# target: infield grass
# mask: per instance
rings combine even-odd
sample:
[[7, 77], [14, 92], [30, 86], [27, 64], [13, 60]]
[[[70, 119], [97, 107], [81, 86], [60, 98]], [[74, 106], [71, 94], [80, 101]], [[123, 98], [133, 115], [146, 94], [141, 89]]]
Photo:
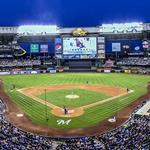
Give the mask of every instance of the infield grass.
[[[105, 99], [110, 97], [105, 95], [105, 94], [92, 91], [86, 90], [76, 88], [74, 89], [66, 89], [54, 91], [48, 92], [46, 94], [46, 100], [51, 103], [55, 105], [63, 108], [63, 106], [70, 107], [78, 107], [94, 103], [98, 101], [104, 100]], [[66, 96], [72, 94], [73, 91], [73, 95], [74, 94], [79, 96], [80, 97], [76, 99], [72, 99], [66, 98]], [[45, 98], [45, 93], [42, 93], [42, 94], [38, 96], [40, 98], [44, 100]]]

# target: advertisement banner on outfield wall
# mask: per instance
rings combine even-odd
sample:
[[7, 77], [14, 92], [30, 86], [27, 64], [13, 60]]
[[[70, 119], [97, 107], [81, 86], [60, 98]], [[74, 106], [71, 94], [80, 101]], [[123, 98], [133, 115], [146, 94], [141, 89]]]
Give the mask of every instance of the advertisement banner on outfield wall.
[[0, 72], [0, 75], [9, 75], [11, 73], [9, 72]]

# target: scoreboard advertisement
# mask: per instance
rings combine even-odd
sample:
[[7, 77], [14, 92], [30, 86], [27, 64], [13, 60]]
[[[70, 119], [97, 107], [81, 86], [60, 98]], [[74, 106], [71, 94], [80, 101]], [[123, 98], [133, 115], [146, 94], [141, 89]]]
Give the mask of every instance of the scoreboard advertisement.
[[54, 50], [54, 41], [50, 40], [52, 41], [42, 42], [21, 42], [19, 43], [19, 47], [23, 50], [29, 55], [30, 54], [39, 55], [43, 53], [45, 53], [49, 54], [54, 55], [55, 51]]
[[30, 47], [30, 52], [33, 53], [39, 53], [39, 44], [31, 44]]
[[105, 59], [105, 37], [101, 37], [103, 36], [99, 37], [98, 38], [97, 44], [98, 48], [98, 51], [97, 58], [101, 59]]
[[48, 53], [48, 44], [41, 44], [40, 47], [40, 52], [43, 53]]
[[63, 39], [63, 57], [66, 59], [86, 59], [90, 58], [88, 59], [96, 58], [97, 52], [97, 38], [95, 37], [66, 37], [64, 38]]
[[121, 43], [112, 43], [112, 52], [120, 52], [121, 50]]
[[62, 38], [61, 37], [57, 37], [56, 39], [55, 37], [55, 57], [58, 59], [62, 59], [62, 48], [63, 50], [62, 45]]
[[63, 54], [97, 54], [97, 42], [96, 37], [81, 37], [77, 38], [63, 38]]
[[48, 53], [48, 44], [30, 44], [30, 52], [33, 53]]

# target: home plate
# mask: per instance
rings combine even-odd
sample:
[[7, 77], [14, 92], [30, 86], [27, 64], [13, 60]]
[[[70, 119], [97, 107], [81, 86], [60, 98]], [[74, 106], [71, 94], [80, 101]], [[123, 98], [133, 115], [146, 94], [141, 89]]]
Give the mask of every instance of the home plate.
[[[73, 109], [68, 109], [68, 114], [71, 114], [75, 112], [75, 110]], [[64, 111], [64, 109], [60, 109], [62, 110], [63, 113]]]
[[69, 114], [74, 113], [74, 112], [73, 108], [72, 110], [68, 110], [68, 112]]

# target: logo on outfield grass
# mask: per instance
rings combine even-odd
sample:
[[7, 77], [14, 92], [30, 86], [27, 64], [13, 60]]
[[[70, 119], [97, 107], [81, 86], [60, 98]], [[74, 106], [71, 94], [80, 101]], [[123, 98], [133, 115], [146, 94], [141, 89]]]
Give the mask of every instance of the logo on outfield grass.
[[57, 119], [57, 124], [60, 125], [69, 125], [69, 124], [71, 121], [71, 119], [64, 121], [66, 120], [59, 119], [58, 121]]

